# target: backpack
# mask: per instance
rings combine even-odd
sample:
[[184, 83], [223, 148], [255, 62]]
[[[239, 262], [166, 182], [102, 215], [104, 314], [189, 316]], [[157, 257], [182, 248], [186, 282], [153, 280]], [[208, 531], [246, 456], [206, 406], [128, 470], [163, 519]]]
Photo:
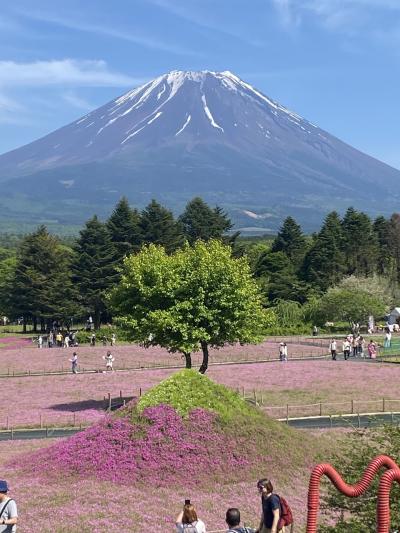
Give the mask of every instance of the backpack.
[[288, 503], [284, 497], [278, 496], [280, 503], [281, 508], [280, 517], [278, 523], [278, 528], [277, 526], [278, 531], [284, 527], [285, 526], [289, 525], [293, 525], [293, 515], [290, 507]]

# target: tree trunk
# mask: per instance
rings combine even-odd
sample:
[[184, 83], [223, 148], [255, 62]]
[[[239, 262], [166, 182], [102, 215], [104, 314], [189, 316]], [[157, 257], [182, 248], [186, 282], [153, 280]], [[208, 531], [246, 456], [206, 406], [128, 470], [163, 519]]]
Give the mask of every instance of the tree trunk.
[[25, 315], [23, 318], [23, 333], [26, 333], [27, 329], [27, 321]]
[[33, 332], [35, 332], [36, 334], [37, 330], [37, 317], [34, 316], [32, 320], [33, 320]]
[[42, 318], [40, 320], [40, 328], [42, 333], [45, 332], [45, 320], [46, 319]]
[[191, 369], [192, 367], [191, 353], [187, 353], [185, 352], [182, 354], [184, 354], [186, 366], [184, 367], [187, 369]]
[[201, 346], [203, 354], [203, 360], [201, 366], [199, 370], [200, 373], [205, 374], [208, 368], [208, 362], [209, 358], [208, 345], [205, 341], [201, 341]]

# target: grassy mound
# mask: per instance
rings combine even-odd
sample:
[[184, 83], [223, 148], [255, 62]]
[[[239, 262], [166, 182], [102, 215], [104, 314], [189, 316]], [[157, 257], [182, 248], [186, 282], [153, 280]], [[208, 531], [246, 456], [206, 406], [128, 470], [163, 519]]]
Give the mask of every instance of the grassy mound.
[[198, 408], [206, 409], [212, 411], [225, 421], [231, 420], [236, 417], [242, 415], [250, 416], [255, 414], [255, 409], [250, 407], [236, 392], [222, 385], [216, 384], [206, 376], [194, 370], [185, 369], [176, 373], [148, 391], [139, 401], [137, 407], [139, 412], [143, 412], [145, 408], [164, 404], [172, 406], [181, 416], [186, 417], [193, 409]]
[[180, 485], [184, 486], [224, 484], [241, 480], [270, 476], [276, 468], [286, 469], [286, 465], [291, 464], [291, 475], [312, 462], [314, 453], [311, 438], [304, 434], [300, 434], [284, 425], [266, 416], [257, 408], [247, 403], [235, 392], [194, 371], [184, 370], [167, 379], [151, 390], [136, 404], [128, 405], [118, 413], [107, 417], [101, 422], [82, 432], [19, 460], [15, 467], [44, 478], [64, 476], [90, 477], [126, 484], [141, 482], [157, 486]]

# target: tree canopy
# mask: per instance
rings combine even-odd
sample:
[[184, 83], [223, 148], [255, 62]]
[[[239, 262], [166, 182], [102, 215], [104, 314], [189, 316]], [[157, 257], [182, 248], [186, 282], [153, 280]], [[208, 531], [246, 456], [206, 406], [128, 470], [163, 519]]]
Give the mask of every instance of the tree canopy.
[[133, 338], [147, 345], [160, 345], [173, 352], [180, 352], [185, 356], [187, 368], [191, 366], [190, 353], [201, 348], [203, 352], [203, 361], [200, 371], [204, 373], [208, 366], [208, 347], [222, 347], [226, 343], [240, 342], [244, 343], [253, 342], [260, 338], [263, 328], [274, 321], [274, 314], [263, 309], [259, 289], [252, 276], [247, 262], [244, 258], [232, 259], [230, 247], [212, 239], [207, 243], [198, 240], [192, 247], [187, 245], [169, 256], [163, 247], [151, 245], [143, 248], [140, 253], [125, 259], [121, 282], [114, 290], [111, 297], [112, 305], [118, 322], [131, 333]]

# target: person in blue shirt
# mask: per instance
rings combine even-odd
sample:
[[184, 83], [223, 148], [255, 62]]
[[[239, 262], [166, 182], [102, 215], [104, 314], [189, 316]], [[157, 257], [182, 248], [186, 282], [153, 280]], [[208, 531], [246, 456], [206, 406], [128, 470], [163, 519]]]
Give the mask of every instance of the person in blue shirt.
[[257, 481], [257, 487], [261, 497], [262, 511], [259, 528], [256, 531], [256, 533], [285, 533], [285, 528], [278, 530], [278, 525], [281, 509], [279, 497], [273, 493], [273, 486], [270, 480], [265, 478]]

